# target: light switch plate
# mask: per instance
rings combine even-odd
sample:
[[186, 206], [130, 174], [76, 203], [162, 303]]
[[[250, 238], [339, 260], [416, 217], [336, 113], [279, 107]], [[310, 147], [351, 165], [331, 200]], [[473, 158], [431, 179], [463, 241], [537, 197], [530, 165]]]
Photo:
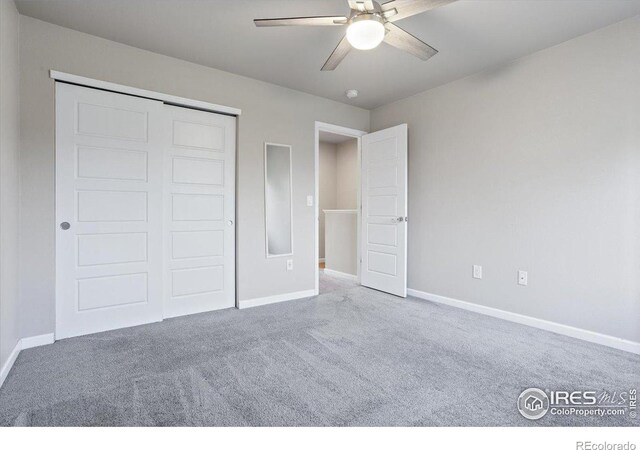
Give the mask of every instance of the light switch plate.
[[478, 265], [473, 265], [473, 270], [472, 274], [473, 278], [480, 279], [482, 279], [482, 266]]
[[520, 270], [518, 272], [518, 284], [521, 285], [526, 286], [528, 283], [528, 272]]
[[314, 196], [311, 195], [307, 196], [307, 206], [313, 206], [314, 202], [313, 204], [313, 197]]

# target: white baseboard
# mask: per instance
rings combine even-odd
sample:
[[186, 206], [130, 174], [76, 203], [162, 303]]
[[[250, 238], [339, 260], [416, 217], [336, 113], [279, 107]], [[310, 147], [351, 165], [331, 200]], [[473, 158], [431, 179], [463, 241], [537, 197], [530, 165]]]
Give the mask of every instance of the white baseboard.
[[328, 275], [353, 280], [357, 280], [357, 276], [355, 275], [329, 269], [325, 268], [324, 273]]
[[23, 338], [17, 342], [8, 359], [0, 371], [0, 387], [2, 386], [21, 350], [23, 350], [35, 347], [51, 344], [54, 342], [54, 335], [53, 333], [47, 334]]
[[636, 354], [640, 354], [640, 343], [575, 327], [502, 310], [442, 296], [413, 289], [408, 289], [408, 294], [414, 297], [490, 316], [533, 327], [594, 343], [618, 349]]
[[21, 341], [18, 341], [9, 356], [7, 360], [0, 370], [0, 387], [2, 386], [8, 375], [12, 367], [20, 352], [21, 348]]
[[239, 302], [238, 309], [244, 309], [259, 306], [275, 303], [311, 297], [317, 294], [313, 288], [312, 290], [308, 290], [289, 293], [271, 296], [252, 299]]
[[54, 333], [49, 333], [51, 334], [46, 334], [35, 336], [25, 338], [21, 339], [21, 348], [22, 350], [40, 346], [52, 344], [54, 343]]

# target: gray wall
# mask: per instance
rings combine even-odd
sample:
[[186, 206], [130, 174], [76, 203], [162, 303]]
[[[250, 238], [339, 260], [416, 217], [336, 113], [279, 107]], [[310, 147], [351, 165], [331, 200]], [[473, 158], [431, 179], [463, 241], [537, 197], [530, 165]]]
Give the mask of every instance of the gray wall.
[[337, 209], [356, 209], [360, 179], [360, 171], [358, 166], [357, 139], [351, 139], [337, 145], [336, 158], [336, 205]]
[[319, 241], [319, 258], [325, 258], [325, 216], [324, 209], [337, 209], [337, 200], [336, 196], [337, 190], [337, 177], [336, 168], [337, 154], [336, 152], [337, 148], [336, 144], [321, 141], [319, 144]]
[[[337, 144], [321, 141], [319, 147], [319, 258], [325, 258], [325, 225], [326, 219], [324, 209], [357, 209], [357, 196], [359, 187], [359, 174], [357, 152], [357, 139], [350, 139], [344, 142]], [[358, 244], [354, 242], [354, 247]]]
[[[22, 16], [21, 20], [22, 124], [21, 176], [22, 180], [20, 262], [22, 309], [29, 313], [22, 316], [22, 335], [27, 336], [53, 332], [54, 324], [54, 85], [47, 72], [52, 69], [122, 84], [241, 108], [243, 113], [238, 122], [237, 233], [237, 275], [238, 295], [241, 301], [266, 296], [313, 289], [315, 284], [314, 208], [306, 206], [306, 196], [314, 193], [314, 121], [335, 123], [357, 129], [369, 129], [369, 112], [362, 109], [127, 46]], [[294, 271], [288, 272], [283, 258], [267, 259], [265, 255], [263, 141], [287, 143], [293, 146]]]
[[325, 257], [326, 269], [332, 270], [346, 274], [357, 275], [357, 232], [358, 228], [357, 221], [357, 213], [353, 212], [348, 213], [335, 211], [326, 214], [325, 223], [326, 230], [325, 245]]
[[[409, 124], [409, 287], [424, 291], [531, 316], [640, 342], [640, 18], [636, 17], [523, 58], [505, 66], [461, 80], [371, 111], [371, 129], [376, 130], [405, 122]], [[484, 265], [484, 280], [474, 280], [471, 276], [471, 264]], [[516, 285], [516, 270], [529, 271], [529, 286]]]
[[[409, 287], [638, 341], [640, 341], [640, 90], [640, 18], [634, 18], [535, 54], [508, 65], [449, 84], [372, 111], [371, 126], [375, 130], [405, 122], [410, 126]], [[25, 17], [20, 17], [21, 101], [21, 201], [20, 270], [21, 334], [26, 337], [54, 331], [54, 90], [47, 70], [52, 69], [241, 108], [238, 143], [238, 295], [241, 300], [310, 289], [314, 287], [313, 207], [306, 207], [306, 196], [313, 193], [314, 120], [367, 130], [370, 124], [368, 111], [265, 83], [133, 48]], [[293, 144], [294, 271], [287, 273], [283, 259], [267, 260], [264, 253], [263, 141]], [[15, 49], [15, 9], [2, 4], [2, 148], [16, 149], [17, 141], [10, 136], [17, 128], [4, 108], [16, 111], [15, 89], [7, 88], [16, 78], [15, 66], [5, 64], [5, 47]], [[2, 351], [15, 341], [15, 329], [0, 323]], [[5, 302], [3, 282], [2, 317], [15, 317], [15, 302]], [[516, 286], [516, 270], [529, 270], [529, 287]], [[484, 265], [484, 280], [471, 279], [471, 264]], [[15, 250], [3, 239], [3, 256], [15, 262]], [[15, 220], [1, 228], [15, 237]], [[8, 183], [7, 198], [14, 199], [16, 183]], [[11, 162], [2, 165], [3, 183]], [[3, 274], [16, 266], [2, 263]]]
[[18, 162], [19, 148], [19, 16], [12, 0], [0, 0], [0, 368], [3, 367], [19, 339], [18, 266], [18, 218], [19, 196], [19, 166]]

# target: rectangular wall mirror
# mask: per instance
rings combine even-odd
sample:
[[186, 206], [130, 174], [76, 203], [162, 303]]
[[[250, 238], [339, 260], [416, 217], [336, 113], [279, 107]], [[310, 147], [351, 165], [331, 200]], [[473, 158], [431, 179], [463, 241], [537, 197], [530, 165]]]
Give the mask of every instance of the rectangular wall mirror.
[[265, 211], [266, 233], [266, 257], [275, 257], [293, 254], [292, 241], [292, 175], [291, 146], [278, 144], [265, 143]]

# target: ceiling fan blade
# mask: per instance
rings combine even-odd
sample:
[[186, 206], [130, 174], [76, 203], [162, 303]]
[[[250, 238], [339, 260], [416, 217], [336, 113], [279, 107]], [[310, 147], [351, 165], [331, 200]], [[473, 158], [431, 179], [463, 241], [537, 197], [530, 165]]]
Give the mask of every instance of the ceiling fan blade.
[[408, 52], [421, 59], [426, 60], [438, 53], [438, 51], [396, 25], [388, 22], [385, 26], [388, 31], [383, 41], [401, 50]]
[[388, 21], [393, 22], [405, 18], [433, 9], [455, 2], [457, 0], [392, 0], [381, 5], [383, 15]]
[[323, 66], [321, 70], [324, 71], [331, 71], [335, 69], [345, 57], [352, 48], [347, 39], [345, 35], [338, 44], [332, 53]]
[[286, 26], [332, 26], [343, 25], [347, 23], [348, 18], [343, 16], [315, 16], [313, 17], [301, 17], [279, 18], [258, 19], [254, 19], [255, 25], [259, 27]]

